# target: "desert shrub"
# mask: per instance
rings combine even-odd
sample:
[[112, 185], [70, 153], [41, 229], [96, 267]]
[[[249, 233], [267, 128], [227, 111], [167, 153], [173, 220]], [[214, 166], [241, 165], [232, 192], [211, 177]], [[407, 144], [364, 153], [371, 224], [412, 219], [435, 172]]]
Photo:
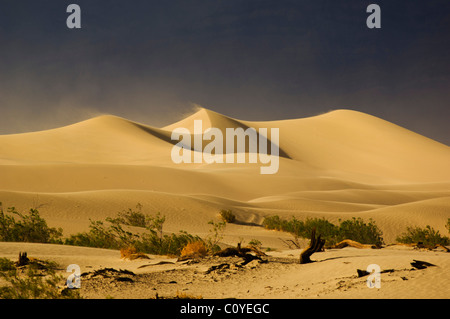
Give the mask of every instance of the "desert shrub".
[[278, 215], [273, 215], [275, 216], [271, 216], [265, 217], [265, 218], [263, 222], [263, 226], [267, 229], [282, 231], [287, 231], [287, 229], [286, 224], [289, 223], [285, 220], [281, 219]]
[[1, 259], [0, 257], [0, 271], [7, 271], [14, 270], [15, 268], [14, 262], [7, 258], [2, 257]]
[[282, 220], [279, 216], [275, 216], [267, 217], [263, 222], [263, 226], [268, 229], [272, 229], [279, 230], [291, 233], [294, 237], [309, 238], [311, 234], [312, 229], [316, 228], [317, 233], [321, 234], [322, 238], [327, 239], [331, 239], [335, 237], [337, 233], [337, 226], [323, 218], [322, 219], [316, 218], [308, 218], [304, 221], [299, 220], [293, 216], [290, 220]]
[[173, 234], [165, 235], [161, 237], [146, 233], [141, 236], [140, 240], [136, 241], [134, 245], [138, 251], [147, 253], [151, 254], [170, 255], [180, 255], [182, 249], [189, 243], [201, 239], [197, 236], [189, 234], [181, 230], [179, 234], [171, 233]]
[[112, 223], [141, 227], [146, 227], [148, 224], [148, 220], [147, 222], [148, 217], [143, 213], [142, 212], [142, 205], [138, 203], [136, 206], [136, 211], [130, 208], [126, 211], [118, 212], [117, 217], [113, 218], [109, 217], [105, 220]]
[[158, 293], [156, 293], [154, 299], [171, 299], [169, 300], [178, 299], [203, 299], [202, 295], [195, 295], [189, 294], [185, 292], [179, 292], [178, 288], [177, 291], [175, 295], [160, 296]]
[[73, 235], [67, 238], [64, 243], [70, 245], [91, 247], [113, 249], [119, 249], [132, 244], [138, 236], [124, 230], [120, 224], [116, 222], [107, 227], [102, 221], [94, 221], [90, 220], [89, 232], [84, 232]]
[[[124, 229], [122, 225], [129, 226], [128, 225], [142, 227], [142, 225], [148, 229], [153, 237], [158, 237], [159, 240], [153, 241], [160, 243], [162, 236], [162, 225], [165, 219], [160, 217], [159, 212], [155, 218], [141, 213], [142, 206], [138, 204], [138, 212], [131, 210], [125, 211], [117, 214], [116, 218], [106, 218], [107, 225], [102, 221], [96, 221], [90, 220], [89, 232], [84, 232], [72, 235], [65, 240], [65, 244], [71, 245], [92, 247], [112, 249], [120, 249], [132, 246], [142, 248], [148, 248], [149, 244], [140, 242], [144, 239], [140, 236]], [[150, 241], [146, 236], [145, 241]]]
[[282, 230], [290, 233], [293, 234], [296, 239], [299, 237], [304, 237], [305, 231], [305, 224], [303, 221], [299, 220], [292, 216], [291, 220], [283, 222], [281, 226]]
[[175, 299], [203, 299], [203, 296], [201, 295], [196, 295], [188, 294], [185, 292], [179, 292], [177, 289], [177, 292], [174, 298]]
[[151, 218], [147, 228], [149, 232], [142, 235], [140, 240], [136, 241], [133, 245], [140, 251], [153, 254], [159, 254], [180, 255], [186, 246], [192, 243], [201, 242], [205, 245], [207, 252], [215, 252], [220, 250], [219, 242], [223, 237], [223, 233], [226, 226], [226, 221], [217, 222], [211, 221], [208, 223], [213, 226], [210, 230], [210, 234], [204, 240], [198, 236], [192, 235], [184, 231], [181, 231], [177, 234], [173, 233], [163, 235], [163, 225], [165, 218], [160, 216], [159, 212], [155, 217]]
[[236, 217], [231, 210], [222, 210], [220, 211], [220, 215], [222, 219], [222, 220], [228, 223], [234, 223], [236, 221]]
[[315, 228], [317, 234], [320, 234], [322, 239], [325, 239], [328, 245], [331, 245], [336, 243], [338, 239], [338, 234], [339, 230], [338, 226], [335, 225], [324, 218], [318, 219], [320, 218], [307, 218], [304, 223], [304, 227], [301, 236], [304, 238], [310, 238], [312, 230]]
[[[184, 247], [189, 243], [201, 240], [200, 237], [189, 234], [183, 231], [177, 234], [163, 234], [163, 226], [166, 218], [159, 213], [153, 216], [143, 214], [141, 204], [136, 205], [138, 211], [130, 210], [121, 212], [114, 218], [107, 218], [106, 222], [98, 220], [90, 220], [89, 231], [73, 234], [62, 240], [62, 229], [50, 228], [37, 210], [31, 208], [28, 214], [21, 214], [13, 207], [8, 209], [8, 214], [5, 214], [0, 202], [0, 241], [18, 241], [65, 244], [70, 245], [112, 249], [122, 249], [135, 246], [136, 252], [155, 254], [179, 255]], [[207, 247], [212, 250], [217, 249], [225, 223], [214, 223], [213, 230], [207, 241]], [[139, 235], [126, 230], [122, 225], [144, 227], [148, 232]], [[14, 215], [20, 216], [20, 220], [16, 221]], [[3, 259], [0, 267], [7, 264]]]
[[450, 218], [448, 218], [447, 223], [445, 227], [446, 227], [449, 233], [450, 233]]
[[[26, 214], [21, 214], [13, 207], [8, 208], [8, 212], [10, 215], [4, 213], [2, 206], [0, 202], [0, 241], [30, 242], [41, 243], [61, 243], [62, 232], [61, 228], [58, 229], [49, 227], [44, 219], [40, 217], [38, 210], [32, 209]], [[16, 220], [13, 215], [17, 215], [20, 219]]]
[[450, 239], [445, 236], [441, 236], [441, 234], [428, 225], [424, 228], [416, 227], [407, 227], [406, 232], [397, 237], [397, 241], [401, 243], [421, 243], [427, 246], [434, 246], [438, 244], [445, 245], [449, 245]]
[[146, 228], [155, 236], [161, 239], [163, 238], [163, 226], [165, 222], [165, 216], [160, 216], [162, 215], [158, 212], [155, 216], [147, 216], [146, 221], [147, 219], [147, 224]]
[[148, 232], [140, 234], [136, 234], [126, 230], [122, 226], [122, 219], [123, 215], [119, 215], [118, 218], [108, 218], [108, 226], [102, 221], [91, 221], [89, 232], [85, 232], [72, 235], [65, 240], [65, 244], [73, 245], [112, 249], [125, 249], [133, 246], [137, 253], [160, 254], [179, 255], [183, 247], [188, 243], [199, 239], [199, 237], [191, 235], [182, 231], [178, 234], [163, 234], [163, 225], [166, 218], [158, 213], [154, 216], [145, 215], [146, 226], [145, 227]]
[[221, 249], [219, 245], [220, 240], [222, 240], [224, 231], [226, 226], [226, 222], [224, 221], [219, 222], [215, 222], [212, 220], [208, 222], [212, 227], [213, 228], [209, 230], [209, 234], [205, 240], [208, 251], [213, 253], [218, 251]]
[[365, 223], [362, 218], [356, 218], [354, 217], [350, 220], [342, 221], [337, 232], [337, 242], [346, 239], [350, 239], [358, 242], [364, 244], [372, 244], [380, 246], [384, 243], [381, 230], [377, 227], [374, 221], [370, 218], [368, 223]]
[[256, 239], [251, 239], [248, 244], [249, 246], [254, 248], [257, 249], [261, 249], [262, 244], [261, 241], [260, 241]]
[[25, 274], [18, 273], [15, 269], [4, 272], [0, 272], [0, 276], [9, 283], [5, 286], [0, 287], [0, 299], [77, 299], [81, 298], [78, 290], [72, 289], [61, 290], [58, 286], [63, 284], [66, 279], [62, 276], [58, 275], [52, 270], [44, 275], [36, 270], [34, 267], [29, 267]]
[[137, 249], [133, 246], [127, 246], [129, 247], [121, 248], [120, 251], [121, 258], [126, 259], [132, 260], [142, 258], [149, 259], [149, 257], [143, 253], [137, 251]]
[[273, 215], [275, 216], [270, 216], [265, 218], [263, 222], [263, 226], [267, 229], [271, 229], [281, 231], [288, 232], [293, 235], [295, 244], [299, 247], [298, 240], [299, 237], [304, 237], [305, 226], [304, 222], [297, 219], [293, 217], [289, 220], [282, 219], [277, 215]]
[[183, 248], [189, 243], [201, 239], [197, 236], [191, 235], [184, 231], [181, 231], [177, 234], [174, 233], [170, 234], [163, 234], [163, 228], [165, 221], [165, 216], [161, 216], [159, 212], [154, 216], [146, 215], [146, 229], [150, 232], [142, 234], [139, 240], [135, 241], [134, 245], [138, 250], [146, 253], [157, 254], [180, 255]]
[[339, 226], [336, 225], [328, 221], [324, 218], [307, 218], [304, 222], [293, 217], [289, 220], [285, 220], [276, 215], [274, 216], [266, 217], [263, 222], [263, 226], [268, 229], [273, 229], [288, 232], [292, 234], [296, 240], [300, 237], [303, 238], [310, 238], [313, 227], [316, 229], [317, 234], [320, 234], [322, 239], [325, 239], [328, 245], [332, 245], [344, 239], [349, 239], [357, 241], [364, 244], [372, 244], [379, 245], [383, 244], [382, 233], [380, 229], [375, 224], [373, 220], [370, 220], [369, 223], [365, 223], [361, 218], [353, 218], [349, 220], [342, 221]]
[[204, 242], [200, 240], [192, 242], [191, 242], [186, 245], [181, 251], [181, 257], [203, 257], [207, 255], [207, 248]]
[[125, 258], [130, 259], [132, 258], [130, 257], [138, 253], [135, 247], [133, 246], [129, 246], [127, 247], [121, 248], [120, 251], [121, 258]]

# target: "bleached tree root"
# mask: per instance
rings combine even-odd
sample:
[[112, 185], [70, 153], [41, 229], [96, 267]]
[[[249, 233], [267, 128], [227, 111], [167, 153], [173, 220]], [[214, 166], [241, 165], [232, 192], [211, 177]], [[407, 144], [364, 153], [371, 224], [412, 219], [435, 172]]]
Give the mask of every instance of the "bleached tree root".
[[358, 242], [348, 239], [346, 239], [342, 241], [329, 248], [338, 249], [340, 249], [346, 247], [352, 247], [362, 249], [377, 249], [381, 248], [380, 246], [368, 244], [362, 244]]

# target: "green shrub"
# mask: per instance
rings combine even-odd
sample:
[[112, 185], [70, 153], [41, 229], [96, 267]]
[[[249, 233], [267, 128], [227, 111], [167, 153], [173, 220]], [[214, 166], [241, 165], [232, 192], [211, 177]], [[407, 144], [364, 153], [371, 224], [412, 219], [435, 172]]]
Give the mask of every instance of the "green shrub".
[[302, 237], [304, 230], [304, 222], [298, 220], [294, 217], [290, 220], [281, 219], [278, 215], [273, 215], [275, 216], [270, 216], [265, 218], [263, 222], [263, 226], [267, 229], [269, 229], [288, 232], [292, 234], [297, 237]]
[[0, 277], [7, 281], [8, 285], [0, 287], [0, 299], [79, 299], [81, 298], [78, 290], [72, 289], [67, 289], [63, 290], [57, 287], [64, 283], [65, 277], [56, 274], [52, 269], [45, 275], [38, 271], [33, 267], [29, 267], [27, 272], [24, 274], [18, 273], [15, 269], [4, 272], [0, 272]]
[[120, 249], [132, 245], [138, 236], [124, 230], [118, 222], [111, 223], [107, 228], [102, 221], [94, 221], [90, 220], [91, 223], [89, 227], [90, 231], [88, 232], [84, 232], [73, 235], [66, 239], [64, 243], [70, 245], [91, 247], [113, 249]]
[[228, 223], [234, 223], [236, 221], [236, 217], [231, 210], [222, 210], [220, 211], [220, 215], [222, 219], [222, 220]]
[[208, 222], [212, 227], [209, 232], [210, 232], [209, 236], [205, 239], [205, 241], [208, 251], [212, 252], [213, 253], [218, 251], [221, 249], [219, 245], [220, 240], [222, 240], [224, 231], [226, 226], [226, 222], [224, 221], [219, 222], [215, 222], [212, 220]]
[[137, 251], [151, 254], [166, 255], [175, 255], [179, 256], [183, 248], [189, 243], [201, 240], [200, 237], [189, 234], [181, 230], [179, 234], [173, 233], [169, 235], [163, 235], [161, 238], [152, 234], [143, 234], [140, 239], [135, 242], [134, 246], [137, 250]]
[[304, 221], [299, 220], [293, 216], [290, 220], [284, 220], [276, 215], [265, 218], [263, 222], [263, 226], [268, 229], [273, 229], [288, 232], [294, 235], [294, 237], [309, 238], [311, 235], [312, 228], [316, 228], [317, 233], [321, 234], [323, 239], [330, 239], [336, 237], [337, 227], [335, 225], [323, 218], [308, 218]]
[[251, 239], [248, 244], [249, 246], [254, 248], [257, 249], [261, 249], [262, 245], [262, 242], [256, 239]]
[[287, 223], [289, 223], [285, 220], [283, 220], [277, 215], [273, 215], [275, 216], [271, 216], [265, 217], [265, 218], [262, 224], [266, 229], [276, 230], [281, 231], [287, 231]]
[[[61, 227], [58, 229], [49, 227], [44, 219], [40, 217], [38, 210], [31, 208], [28, 214], [21, 214], [13, 207], [8, 208], [8, 212], [10, 215], [4, 213], [2, 206], [0, 202], [0, 241], [30, 242], [41, 243], [61, 243], [62, 231]], [[16, 215], [21, 219], [17, 221], [12, 215]]]
[[[203, 241], [200, 237], [189, 234], [183, 231], [177, 234], [163, 234], [163, 226], [166, 218], [159, 213], [154, 216], [146, 215], [142, 213], [140, 204], [136, 205], [137, 211], [131, 209], [118, 213], [115, 218], [108, 218], [104, 221], [90, 221], [89, 231], [73, 234], [61, 241], [62, 229], [48, 227], [45, 220], [41, 218], [37, 210], [33, 209], [27, 214], [21, 214], [13, 207], [8, 209], [9, 214], [5, 214], [0, 203], [0, 241], [25, 241], [30, 242], [53, 243], [111, 249], [120, 249], [130, 247], [134, 247], [138, 252], [154, 254], [160, 254], [179, 255], [184, 247], [190, 242]], [[214, 251], [220, 249], [219, 245], [226, 222], [215, 223], [211, 221], [213, 228], [205, 243], [210, 251]], [[134, 226], [143, 227], [148, 231], [139, 235], [127, 230], [122, 226]], [[0, 267], [8, 267], [6, 260], [0, 260]], [[20, 220], [16, 221], [13, 215], [20, 216]]]
[[289, 232], [294, 235], [295, 238], [302, 237], [304, 237], [305, 229], [305, 224], [304, 222], [299, 220], [294, 217], [289, 221], [283, 221], [280, 227], [283, 231]]
[[163, 226], [166, 218], [158, 213], [154, 216], [144, 215], [145, 227], [148, 232], [138, 235], [124, 229], [121, 224], [132, 225], [128, 216], [141, 216], [141, 212], [137, 215], [132, 214], [133, 211], [130, 210], [124, 214], [119, 213], [116, 218], [107, 218], [108, 226], [102, 221], [91, 221], [89, 232], [85, 232], [72, 235], [65, 240], [65, 244], [73, 245], [112, 249], [120, 249], [130, 247], [134, 247], [136, 251], [141, 253], [158, 254], [179, 255], [182, 249], [190, 242], [199, 240], [199, 236], [194, 236], [182, 231], [178, 234], [163, 235]]
[[146, 228], [150, 233], [145, 233], [137, 240], [133, 244], [136, 249], [141, 252], [153, 254], [180, 255], [182, 250], [188, 243], [200, 240], [200, 237], [191, 235], [184, 231], [180, 231], [179, 234], [171, 233], [173, 234], [163, 234], [163, 226], [165, 222], [165, 216], [162, 216], [159, 212], [154, 216], [146, 215]]
[[144, 214], [142, 212], [142, 205], [138, 203], [136, 206], [137, 211], [133, 210], [130, 208], [126, 211], [119, 212], [116, 218], [107, 218], [106, 221], [113, 223], [121, 224], [125, 225], [141, 227], [147, 227], [148, 223], [148, 217]]
[[346, 239], [350, 239], [358, 242], [364, 244], [373, 244], [379, 246], [384, 244], [381, 230], [377, 227], [371, 218], [367, 224], [360, 218], [356, 218], [354, 217], [350, 220], [346, 220], [341, 223], [337, 232], [337, 242]]
[[163, 226], [165, 222], [165, 216], [160, 216], [162, 215], [158, 212], [154, 217], [152, 216], [147, 216], [146, 218], [147, 222], [147, 226], [146, 227], [150, 232], [152, 235], [157, 237], [161, 239], [163, 238]]
[[323, 218], [307, 218], [304, 222], [293, 217], [289, 220], [284, 220], [275, 215], [275, 216], [266, 217], [263, 222], [263, 226], [268, 229], [273, 229], [291, 233], [296, 239], [300, 237], [308, 239], [311, 235], [312, 229], [315, 228], [317, 234], [320, 234], [322, 239], [325, 239], [328, 245], [332, 245], [344, 239], [350, 239], [365, 244], [383, 245], [382, 233], [371, 219], [367, 225], [361, 218], [354, 218], [341, 222], [339, 227]]
[[302, 233], [302, 238], [310, 238], [312, 230], [315, 228], [316, 229], [316, 233], [321, 235], [321, 238], [326, 240], [327, 245], [334, 245], [337, 241], [339, 228], [335, 225], [324, 218], [307, 218], [304, 223], [304, 229]]
[[15, 269], [15, 265], [14, 262], [7, 258], [2, 257], [1, 259], [0, 257], [0, 271], [8, 271], [13, 270]]
[[433, 247], [438, 244], [444, 245], [449, 245], [450, 241], [448, 237], [440, 235], [439, 231], [434, 230], [433, 228], [428, 225], [424, 228], [416, 227], [407, 227], [407, 231], [401, 235], [397, 237], [397, 241], [401, 243], [405, 243], [409, 244], [414, 243], [421, 243], [427, 246], [431, 246]]

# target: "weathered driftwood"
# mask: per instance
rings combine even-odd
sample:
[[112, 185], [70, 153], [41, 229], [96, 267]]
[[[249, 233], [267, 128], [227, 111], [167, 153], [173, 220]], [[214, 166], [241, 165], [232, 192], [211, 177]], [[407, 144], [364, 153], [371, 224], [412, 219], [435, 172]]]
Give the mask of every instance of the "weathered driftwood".
[[438, 244], [433, 248], [438, 248], [439, 247], [443, 249], [447, 252], [450, 252], [450, 249], [443, 245], [439, 244]]
[[[260, 256], [267, 256], [265, 253], [254, 247], [241, 247], [241, 243], [237, 243], [237, 247], [229, 247], [222, 250], [213, 254], [213, 256], [226, 257], [230, 257], [234, 256], [243, 258], [245, 262], [241, 265], [244, 265], [250, 262], [255, 259], [262, 261], [261, 260]], [[253, 252], [257, 255], [255, 256], [249, 253]]]
[[[357, 269], [357, 270], [358, 277], [362, 277], [372, 274], [366, 270]], [[380, 273], [391, 273], [395, 271], [394, 269], [387, 269], [380, 271]]]
[[81, 277], [85, 277], [92, 278], [98, 276], [100, 276], [104, 278], [109, 278], [114, 277], [116, 278], [122, 275], [128, 275], [135, 276], [135, 273], [132, 272], [128, 270], [123, 270], [121, 269], [117, 270], [113, 268], [101, 268], [103, 269], [98, 269], [91, 272], [85, 272], [80, 275]]
[[237, 247], [228, 247], [217, 252], [213, 254], [214, 256], [225, 257], [229, 257], [233, 256], [242, 257], [246, 254], [250, 252], [252, 250], [249, 248], [242, 248], [240, 242], [239, 244], [238, 242]]
[[266, 254], [255, 247], [251, 246], [247, 247], [241, 247], [241, 246], [240, 242], [239, 244], [238, 242], [237, 247], [229, 247], [221, 250], [213, 254], [214, 256], [225, 257], [235, 256], [239, 257], [243, 257], [251, 252], [253, 252], [258, 256], [267, 256]]
[[315, 232], [316, 234], [316, 230], [314, 227], [311, 234], [311, 238], [309, 246], [305, 249], [304, 249], [300, 255], [300, 261], [299, 259], [300, 264], [304, 264], [312, 262], [310, 258], [313, 253], [317, 252], [322, 250], [325, 243], [325, 240], [321, 239], [321, 235], [319, 235], [316, 239]]
[[450, 249], [445, 246], [441, 244], [431, 245], [433, 244], [429, 245], [424, 244], [421, 242], [417, 242], [419, 243], [412, 244], [411, 243], [412, 247], [417, 248], [421, 248], [431, 250], [438, 248], [441, 248], [445, 250], [446, 252], [450, 252]]
[[426, 245], [421, 242], [416, 242], [418, 243], [396, 243], [395, 245], [410, 247], [415, 248], [419, 248], [432, 250], [437, 248], [441, 248], [445, 251], [450, 253], [450, 249], [445, 246], [441, 244], [431, 245]]
[[368, 244], [362, 244], [358, 242], [348, 239], [346, 239], [330, 247], [331, 248], [336, 249], [340, 249], [346, 247], [352, 247], [362, 249], [376, 249], [381, 248], [380, 246]]
[[428, 267], [433, 266], [437, 266], [428, 262], [417, 260], [412, 260], [414, 261], [410, 263], [414, 268], [421, 269], [426, 269]]
[[19, 257], [17, 263], [16, 261], [16, 266], [18, 267], [28, 265], [30, 261], [28, 257], [27, 256], [27, 252], [19, 252]]
[[[437, 266], [428, 262], [417, 260], [412, 260], [414, 261], [410, 263], [413, 267], [420, 270], [425, 269], [428, 267], [430, 267]], [[372, 274], [366, 270], [357, 269], [357, 270], [358, 277], [362, 277]], [[400, 271], [409, 270], [407, 269], [386, 269], [379, 272], [382, 273], [391, 273], [396, 271]]]

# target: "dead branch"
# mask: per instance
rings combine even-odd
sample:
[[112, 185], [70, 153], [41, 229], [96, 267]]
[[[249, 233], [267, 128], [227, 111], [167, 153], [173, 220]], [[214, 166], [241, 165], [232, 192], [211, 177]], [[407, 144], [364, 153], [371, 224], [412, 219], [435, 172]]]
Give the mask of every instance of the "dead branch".
[[212, 255], [214, 256], [225, 257], [229, 257], [233, 256], [242, 257], [246, 254], [252, 250], [249, 248], [242, 248], [240, 242], [239, 244], [238, 242], [237, 247], [228, 247], [217, 252]]
[[412, 260], [414, 261], [410, 263], [414, 268], [421, 269], [426, 269], [428, 267], [433, 266], [437, 266], [428, 262], [417, 260]]
[[30, 261], [30, 260], [27, 256], [27, 252], [19, 252], [19, 257], [17, 263], [16, 261], [16, 266], [18, 267], [28, 265]]
[[410, 247], [417, 249], [425, 249], [432, 250], [437, 248], [441, 248], [445, 251], [450, 253], [450, 249], [445, 246], [441, 244], [431, 245], [425, 245], [425, 244], [421, 242], [416, 242], [418, 243], [395, 243], [395, 245]]
[[[278, 238], [290, 249], [294, 249], [293, 248], [297, 249], [301, 248], [299, 244], [293, 240], [287, 239], [289, 240], [283, 240], [282, 238]], [[290, 241], [293, 245], [289, 244]]]
[[310, 263], [312, 262], [310, 258], [310, 256], [314, 253], [322, 250], [325, 243], [325, 240], [321, 239], [321, 235], [319, 235], [316, 239], [315, 232], [316, 234], [316, 230], [314, 227], [311, 234], [311, 238], [309, 246], [305, 249], [304, 249], [300, 255], [300, 264]]
[[[255, 247], [241, 247], [241, 243], [237, 243], [237, 247], [229, 247], [222, 250], [213, 254], [213, 256], [226, 257], [230, 257], [235, 256], [240, 257], [244, 259], [244, 261], [242, 265], [244, 265], [250, 262], [255, 259], [262, 261], [260, 260], [262, 260], [260, 256], [267, 256], [266, 254]], [[253, 252], [257, 255], [255, 256], [249, 253]]]
[[[363, 277], [371, 274], [371, 273], [365, 270], [357, 269], [358, 278], [359, 277]], [[380, 271], [380, 273], [392, 273], [397, 270], [391, 269], [387, 269]]]
[[239, 244], [238, 242], [237, 247], [229, 247], [221, 250], [213, 254], [213, 256], [226, 257], [234, 256], [241, 257], [245, 257], [245, 255], [251, 252], [253, 252], [258, 256], [267, 256], [266, 254], [255, 247], [253, 246], [245, 247], [241, 247], [241, 246], [240, 242]]
[[450, 249], [443, 245], [439, 244], [438, 244], [433, 248], [438, 248], [439, 247], [443, 249], [447, 252], [450, 252]]
[[362, 249], [375, 249], [382, 248], [376, 245], [366, 244], [362, 244], [358, 242], [348, 239], [346, 239], [342, 241], [330, 247], [330, 248], [335, 249], [340, 249], [346, 247], [352, 247]]

